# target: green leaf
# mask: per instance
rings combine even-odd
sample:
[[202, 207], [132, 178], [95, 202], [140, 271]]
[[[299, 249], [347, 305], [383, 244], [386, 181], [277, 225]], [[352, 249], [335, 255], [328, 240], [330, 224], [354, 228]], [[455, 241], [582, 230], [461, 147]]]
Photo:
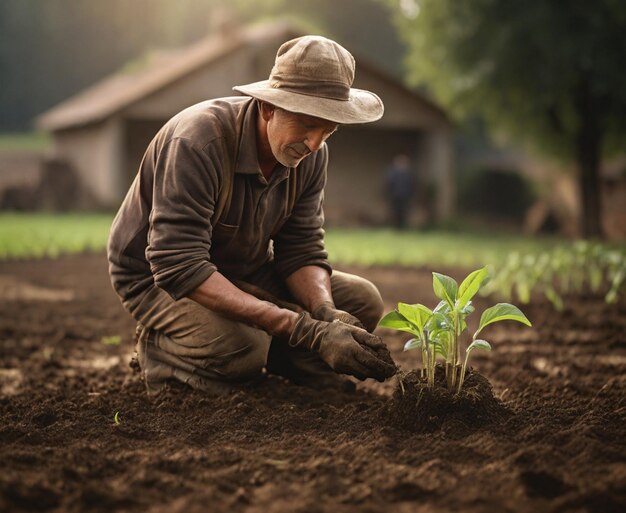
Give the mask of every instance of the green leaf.
[[491, 351], [491, 346], [487, 341], [480, 339], [476, 339], [469, 345], [466, 351], [468, 354], [471, 350], [476, 349], [478, 349], [487, 351]]
[[556, 291], [552, 285], [545, 287], [545, 295], [557, 311], [563, 311], [564, 307], [563, 301], [560, 295]]
[[429, 340], [433, 342], [442, 343], [447, 345], [450, 338], [451, 334], [450, 330], [436, 329], [429, 333]]
[[475, 311], [475, 309], [473, 305], [471, 300], [470, 300], [461, 308], [460, 312], [463, 317], [467, 317], [467, 316]]
[[423, 341], [419, 339], [415, 338], [413, 338], [406, 342], [404, 346], [404, 351], [421, 348], [423, 344]]
[[444, 300], [443, 300], [438, 303], [438, 304], [433, 311], [434, 312], [448, 313], [452, 310], [451, 309], [450, 305]]
[[612, 304], [616, 303], [618, 298], [618, 294], [616, 290], [612, 289], [606, 294], [605, 298], [605, 302], [608, 304]]
[[444, 358], [448, 357], [447, 356], [447, 348], [445, 345], [438, 342], [434, 342], [433, 345], [435, 348], [435, 354], [438, 355], [442, 356]]
[[466, 305], [468, 301], [472, 299], [481, 287], [487, 275], [487, 268], [485, 267], [471, 273], [464, 279], [459, 288], [458, 293], [458, 297], [456, 307], [461, 310]]
[[452, 309], [457, 298], [458, 288], [458, 284], [453, 278], [439, 273], [433, 272], [433, 289], [436, 296], [440, 299], [445, 300]]
[[516, 285], [517, 294], [521, 303], [523, 304], [527, 304], [530, 302], [530, 298], [531, 292], [529, 284], [526, 280], [520, 280]]
[[378, 325], [382, 327], [393, 329], [410, 333], [417, 336], [421, 336], [421, 334], [416, 327], [396, 310], [390, 312], [381, 319]]
[[448, 315], [440, 312], [435, 312], [428, 321], [427, 326], [429, 331], [432, 332], [443, 330], [453, 330], [453, 322]]
[[422, 331], [433, 314], [432, 310], [421, 304], [410, 305], [403, 303], [398, 303], [398, 311], [403, 317], [417, 326], [420, 331]]
[[114, 336], [103, 336], [101, 339], [101, 343], [105, 345], [120, 345], [122, 339], [121, 336], [117, 335], [112, 335]]
[[499, 303], [485, 310], [482, 315], [480, 320], [479, 327], [474, 336], [475, 338], [481, 330], [488, 325], [497, 322], [505, 320], [513, 320], [522, 323], [528, 326], [533, 326], [522, 312], [515, 306], [508, 303]]

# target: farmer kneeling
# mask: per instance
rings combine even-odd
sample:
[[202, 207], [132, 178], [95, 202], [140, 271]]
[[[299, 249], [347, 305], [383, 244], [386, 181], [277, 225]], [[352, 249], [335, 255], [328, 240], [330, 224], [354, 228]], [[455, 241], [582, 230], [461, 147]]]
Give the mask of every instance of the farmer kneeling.
[[138, 324], [137, 356], [148, 391], [159, 390], [167, 379], [176, 379], [212, 394], [230, 389], [233, 383], [251, 381], [268, 371], [286, 377], [296, 383], [316, 387], [339, 386], [350, 382], [337, 374], [383, 380], [395, 373], [395, 366], [375, 354], [386, 352], [382, 339], [371, 334], [382, 314], [383, 306], [378, 289], [364, 278], [331, 270], [324, 246], [323, 188], [326, 182], [328, 151], [325, 141], [342, 123], [367, 123], [381, 118], [384, 105], [374, 93], [351, 88], [355, 67], [353, 56], [337, 43], [319, 36], [306, 36], [286, 42], [279, 50], [269, 80], [233, 88], [244, 95], [206, 101], [185, 109], [165, 124], [149, 145], [137, 175], [113, 223], [108, 244], [109, 271], [114, 289]]

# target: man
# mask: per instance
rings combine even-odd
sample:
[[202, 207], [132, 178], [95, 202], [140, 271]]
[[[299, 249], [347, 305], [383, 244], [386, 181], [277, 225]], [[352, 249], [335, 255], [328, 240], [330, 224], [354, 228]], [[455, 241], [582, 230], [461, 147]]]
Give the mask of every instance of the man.
[[228, 390], [236, 383], [254, 381], [266, 371], [282, 375], [299, 384], [319, 387], [340, 385], [338, 374], [383, 380], [395, 373], [395, 366], [376, 355], [387, 350], [380, 338], [370, 334], [382, 314], [382, 300], [373, 284], [357, 276], [331, 271], [324, 246], [322, 205], [328, 155], [325, 141], [341, 123], [363, 123], [381, 118], [384, 105], [375, 94], [351, 88], [355, 67], [353, 56], [334, 41], [316, 36], [304, 36], [281, 45], [269, 80], [233, 88], [247, 97], [224, 98], [200, 103], [179, 113], [160, 130], [147, 149], [137, 175], [112, 225], [108, 247], [111, 281], [126, 308], [138, 322], [138, 359], [148, 391], [160, 389], [167, 379], [176, 379], [212, 394]]
[[407, 221], [410, 208], [415, 192], [415, 179], [411, 166], [411, 162], [408, 156], [404, 154], [399, 154], [394, 157], [392, 164], [388, 169], [386, 175], [386, 185], [394, 226], [401, 231], [407, 227]]

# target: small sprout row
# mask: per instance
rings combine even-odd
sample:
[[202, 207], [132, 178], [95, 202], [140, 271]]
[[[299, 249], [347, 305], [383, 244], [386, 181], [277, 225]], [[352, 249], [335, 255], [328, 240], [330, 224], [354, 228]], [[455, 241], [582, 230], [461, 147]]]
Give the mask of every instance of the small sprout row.
[[586, 293], [603, 294], [606, 302], [610, 304], [615, 303], [623, 292], [626, 285], [626, 255], [623, 250], [610, 248], [604, 245], [580, 241], [570, 246], [557, 248], [551, 252], [521, 255], [517, 253], [511, 253], [501, 266], [486, 288], [486, 293], [496, 293], [505, 298], [516, 297], [523, 304], [529, 304], [532, 293], [543, 294], [559, 312], [564, 309], [564, 295]]
[[472, 299], [488, 280], [487, 268], [482, 268], [469, 274], [459, 286], [453, 278], [433, 271], [433, 291], [440, 301], [432, 310], [424, 305], [399, 303], [397, 309], [389, 313], [380, 321], [379, 326], [410, 333], [415, 336], [405, 344], [404, 350], [421, 349], [421, 376], [426, 379], [429, 388], [434, 387], [436, 361], [438, 357], [444, 359], [447, 388], [457, 394], [461, 391], [465, 378], [469, 355], [474, 349], [491, 351], [490, 343], [477, 337], [487, 325], [504, 320], [513, 320], [531, 326], [530, 320], [515, 306], [508, 303], [499, 303], [487, 309], [482, 313], [478, 328], [467, 345], [463, 359], [461, 353], [462, 336], [468, 329], [466, 319], [475, 310], [472, 304]]

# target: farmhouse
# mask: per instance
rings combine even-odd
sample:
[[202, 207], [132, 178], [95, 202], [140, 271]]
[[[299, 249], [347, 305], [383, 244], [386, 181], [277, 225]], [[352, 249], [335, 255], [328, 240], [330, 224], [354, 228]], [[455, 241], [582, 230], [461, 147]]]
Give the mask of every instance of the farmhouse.
[[[117, 208], [137, 171], [143, 152], [158, 129], [172, 116], [189, 105], [211, 98], [235, 95], [231, 86], [266, 79], [271, 69], [277, 49], [286, 40], [303, 35], [302, 31], [284, 21], [222, 30], [184, 49], [153, 54], [125, 68], [41, 115], [37, 120], [38, 127], [53, 134], [52, 160], [73, 170], [80, 185], [75, 204], [81, 208]], [[408, 89], [359, 57], [356, 53], [357, 71], [354, 86], [378, 92], [385, 104], [385, 116], [378, 122], [370, 125], [342, 127], [329, 141], [331, 155], [326, 200], [327, 221], [334, 224], [383, 223], [386, 217], [383, 181], [384, 171], [396, 154], [405, 153], [411, 157], [424, 187], [436, 192], [427, 213], [433, 219], [444, 219], [452, 213], [454, 198], [452, 167], [451, 125], [445, 113], [426, 98]]]

